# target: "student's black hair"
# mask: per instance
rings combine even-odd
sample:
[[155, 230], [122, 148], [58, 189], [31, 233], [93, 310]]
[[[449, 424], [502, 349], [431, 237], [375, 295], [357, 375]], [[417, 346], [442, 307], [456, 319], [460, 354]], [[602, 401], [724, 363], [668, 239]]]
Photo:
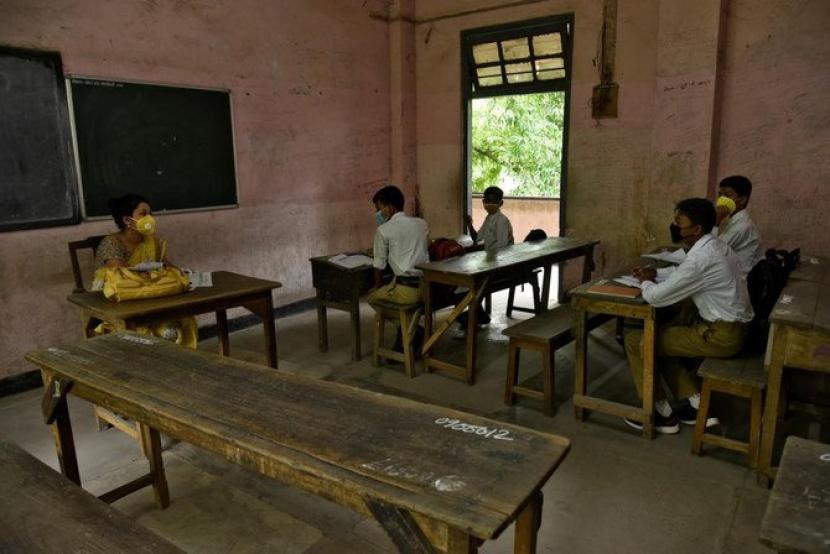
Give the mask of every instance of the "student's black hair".
[[746, 197], [748, 200], [751, 195], [752, 189], [752, 183], [747, 177], [739, 175], [735, 175], [727, 177], [720, 181], [719, 187], [728, 187], [733, 189], [738, 195]]
[[404, 196], [401, 190], [397, 187], [393, 185], [389, 185], [382, 188], [376, 192], [372, 199], [373, 203], [379, 203], [392, 206], [399, 211], [403, 211], [405, 202]]
[[149, 204], [148, 200], [141, 196], [136, 194], [127, 194], [120, 197], [110, 199], [108, 202], [108, 207], [115, 222], [119, 229], [125, 229], [124, 217], [131, 217], [136, 208], [143, 202]]
[[713, 203], [707, 199], [701, 198], [690, 198], [678, 202], [675, 208], [678, 212], [685, 216], [695, 225], [701, 225], [704, 234], [710, 233], [716, 222], [716, 213]]
[[504, 193], [499, 187], [495, 186], [490, 186], [485, 189], [483, 193], [484, 198], [491, 197], [497, 199], [500, 203], [503, 199]]

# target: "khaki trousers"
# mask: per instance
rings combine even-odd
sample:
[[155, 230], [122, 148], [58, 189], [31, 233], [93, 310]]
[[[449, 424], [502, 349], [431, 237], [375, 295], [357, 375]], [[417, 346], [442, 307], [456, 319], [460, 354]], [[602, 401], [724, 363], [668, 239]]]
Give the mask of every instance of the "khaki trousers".
[[[659, 380], [660, 375], [676, 399], [688, 398], [699, 392], [697, 381], [688, 365], [692, 360], [707, 357], [730, 357], [738, 354], [743, 346], [746, 336], [748, 324], [739, 322], [709, 322], [700, 318], [695, 308], [691, 306], [683, 310], [668, 323], [658, 328], [655, 349], [655, 400], [665, 399], [665, 394]], [[625, 337], [625, 348], [632, 376], [639, 395], [642, 399], [643, 367], [643, 356], [642, 352], [643, 330], [629, 332]]]
[[371, 292], [367, 299], [368, 303], [377, 311], [380, 309], [375, 305], [375, 301], [381, 300], [398, 304], [409, 304], [421, 302], [423, 298], [422, 289], [423, 285], [420, 287], [412, 287], [399, 284], [393, 280], [391, 283], [380, 287]]

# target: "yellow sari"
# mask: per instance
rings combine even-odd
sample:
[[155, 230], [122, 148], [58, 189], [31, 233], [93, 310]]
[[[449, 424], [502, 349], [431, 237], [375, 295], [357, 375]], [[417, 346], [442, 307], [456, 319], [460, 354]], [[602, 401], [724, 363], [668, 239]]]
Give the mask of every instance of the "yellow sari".
[[[155, 336], [163, 339], [172, 341], [188, 348], [195, 349], [198, 341], [198, 326], [195, 317], [186, 317], [173, 320], [163, 321], [136, 327], [135, 331], [142, 334]], [[142, 242], [135, 249], [126, 262], [130, 268], [145, 262], [161, 262], [165, 260], [166, 254], [166, 240], [147, 235]], [[98, 268], [95, 272], [92, 290], [102, 290], [106, 272], [106, 266]], [[107, 323], [102, 323], [94, 329], [96, 333], [102, 334], [114, 331], [114, 327]]]

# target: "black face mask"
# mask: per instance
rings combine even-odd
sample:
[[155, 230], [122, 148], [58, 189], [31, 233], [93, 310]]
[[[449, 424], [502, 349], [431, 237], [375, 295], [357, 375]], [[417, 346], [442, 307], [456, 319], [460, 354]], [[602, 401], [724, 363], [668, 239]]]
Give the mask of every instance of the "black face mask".
[[669, 227], [672, 243], [678, 243], [682, 242], [683, 238], [681, 234], [681, 229], [679, 225], [672, 223]]

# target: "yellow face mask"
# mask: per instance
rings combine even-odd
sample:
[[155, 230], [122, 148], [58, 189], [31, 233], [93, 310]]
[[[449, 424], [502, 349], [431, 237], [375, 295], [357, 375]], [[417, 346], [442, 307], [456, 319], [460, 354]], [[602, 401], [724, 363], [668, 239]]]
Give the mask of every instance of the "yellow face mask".
[[725, 196], [721, 196], [717, 198], [716, 207], [725, 207], [730, 215], [736, 211], [737, 207], [735, 203], [731, 198]]
[[155, 219], [152, 215], [148, 214], [136, 220], [133, 220], [135, 225], [135, 229], [141, 234], [146, 236], [150, 236], [154, 234], [156, 230], [157, 224]]

